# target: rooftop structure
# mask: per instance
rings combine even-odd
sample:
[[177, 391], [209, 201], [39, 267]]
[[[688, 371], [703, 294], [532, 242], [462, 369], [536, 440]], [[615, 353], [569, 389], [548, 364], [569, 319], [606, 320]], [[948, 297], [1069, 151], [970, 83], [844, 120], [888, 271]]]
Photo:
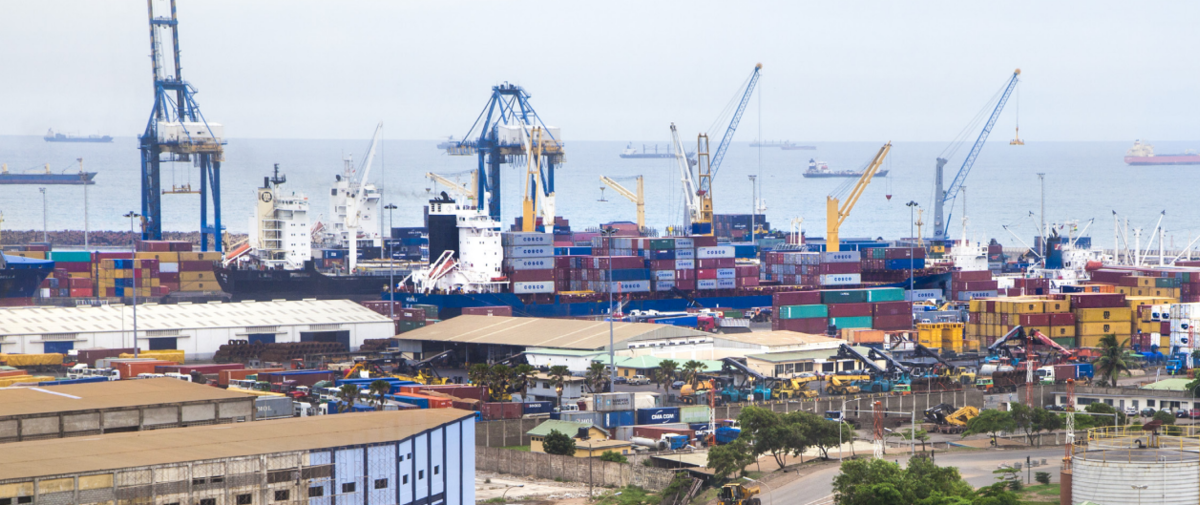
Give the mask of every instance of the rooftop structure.
[[740, 357], [756, 353], [773, 353], [791, 351], [835, 349], [844, 341], [822, 335], [817, 335], [783, 330], [775, 331], [722, 334], [701, 333], [697, 335], [677, 336], [643, 336], [628, 344], [631, 355], [649, 355], [677, 360], [718, 360], [728, 357]]
[[[436, 324], [413, 330], [396, 337], [401, 340], [466, 344], [582, 350], [605, 350], [609, 345], [609, 322], [599, 321], [493, 316], [461, 315]], [[703, 332], [686, 328], [646, 323], [616, 322], [613, 326], [613, 339], [619, 349], [633, 339], [701, 336]]]

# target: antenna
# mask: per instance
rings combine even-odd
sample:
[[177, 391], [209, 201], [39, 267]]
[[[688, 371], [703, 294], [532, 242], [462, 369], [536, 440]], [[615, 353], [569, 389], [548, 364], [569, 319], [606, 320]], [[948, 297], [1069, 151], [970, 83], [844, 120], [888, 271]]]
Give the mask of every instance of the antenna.
[[601, 202], [606, 202], [609, 201], [605, 199], [604, 193], [606, 188], [605, 186], [601, 186], [600, 188], [601, 192], [601, 197], [596, 201]]

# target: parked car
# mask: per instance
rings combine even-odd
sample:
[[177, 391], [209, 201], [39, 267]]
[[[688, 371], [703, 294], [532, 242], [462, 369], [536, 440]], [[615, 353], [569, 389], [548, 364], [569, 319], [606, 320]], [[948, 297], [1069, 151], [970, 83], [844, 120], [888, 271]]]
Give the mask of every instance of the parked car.
[[1187, 418], [1188, 416], [1188, 411], [1185, 409], [1179, 409], [1174, 412], [1175, 417], [1178, 418]]
[[622, 376], [618, 376], [613, 378], [613, 383], [616, 384], [628, 384], [629, 382], [627, 378]]
[[1188, 418], [1193, 419], [1200, 419], [1200, 409], [1194, 408], [1188, 411]]
[[1125, 407], [1124, 409], [1124, 413], [1128, 416], [1137, 416], [1138, 414], [1138, 410], [1134, 407]]
[[1060, 405], [1053, 404], [1049, 404], [1044, 407], [1044, 410], [1051, 411], [1065, 411], [1065, 407], [1064, 407]]
[[676, 381], [671, 384], [671, 388], [677, 390], [682, 388], [682, 386], [686, 383], [683, 381]]
[[636, 375], [628, 379], [628, 383], [632, 385], [650, 385], [650, 379], [643, 375]]
[[1141, 416], [1144, 417], [1152, 417], [1157, 413], [1157, 409], [1147, 407], [1141, 410]]

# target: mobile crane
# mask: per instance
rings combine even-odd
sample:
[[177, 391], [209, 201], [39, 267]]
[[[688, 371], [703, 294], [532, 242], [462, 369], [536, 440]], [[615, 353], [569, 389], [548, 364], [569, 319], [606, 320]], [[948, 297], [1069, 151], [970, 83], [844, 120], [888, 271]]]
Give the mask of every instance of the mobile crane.
[[864, 171], [846, 197], [844, 203], [840, 203], [838, 196], [832, 195], [827, 196], [826, 222], [827, 226], [826, 245], [826, 251], [835, 252], [840, 250], [839, 230], [842, 225], [882, 164], [890, 149], [891, 145], [889, 140], [879, 151]]
[[[733, 114], [720, 143], [710, 159], [709, 150], [709, 137], [705, 132], [697, 136], [697, 171], [699, 184], [695, 191], [696, 198], [689, 201], [699, 206], [689, 211], [697, 217], [688, 224], [692, 235], [713, 235], [712, 225], [713, 217], [712, 182], [715, 178], [758, 81], [763, 64], [757, 63], [746, 84], [740, 100]], [[681, 149], [677, 148], [677, 158], [680, 154]], [[684, 166], [688, 166], [685, 157]]]
[[600, 176], [601, 182], [617, 191], [621, 195], [628, 199], [636, 205], [636, 221], [639, 230], [645, 230], [645, 214], [644, 179], [642, 175], [633, 177], [636, 181], [636, 192], [630, 190], [621, 185], [615, 180], [606, 176]]

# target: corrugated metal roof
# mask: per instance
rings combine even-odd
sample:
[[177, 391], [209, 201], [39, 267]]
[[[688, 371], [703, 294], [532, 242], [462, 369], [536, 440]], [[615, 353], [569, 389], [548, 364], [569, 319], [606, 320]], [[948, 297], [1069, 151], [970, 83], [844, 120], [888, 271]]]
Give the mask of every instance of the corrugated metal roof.
[[548, 420], [526, 432], [527, 435], [534, 436], [546, 436], [556, 430], [573, 438], [577, 435], [580, 428], [594, 428], [609, 436], [609, 432], [602, 428], [591, 424], [571, 421], [553, 420]]
[[770, 346], [778, 346], [812, 344], [841, 344], [841, 340], [822, 335], [810, 334], [783, 330], [775, 331], [740, 333], [722, 334], [712, 335], [716, 339], [720, 339], [751, 344]]
[[[767, 353], [747, 355], [747, 359], [753, 359], [770, 362], [779, 362], [798, 361], [820, 359], [827, 359], [836, 355], [838, 351], [835, 347], [834, 349], [827, 349], [804, 351], [796, 351], [773, 353]], [[868, 348], [859, 346], [851, 346], [864, 355], [868, 353]]]
[[[462, 315], [439, 323], [412, 330], [396, 337], [401, 340], [434, 341], [479, 344], [490, 344], [588, 350], [604, 349], [609, 343], [609, 323], [605, 321], [591, 321], [560, 319], [469, 315]], [[613, 326], [614, 341], [619, 343], [636, 338], [668, 338], [707, 335], [692, 329], [657, 324], [617, 322]]]
[[593, 350], [552, 349], [540, 348], [530, 348], [525, 351], [526, 354], [537, 354], [559, 356], [569, 356], [582, 357], [593, 356], [601, 354], [601, 351]]
[[[661, 362], [671, 358], [663, 358], [654, 356], [645, 355], [632, 357], [626, 356], [618, 356], [614, 361], [615, 366], [624, 368], [647, 369], [658, 368]], [[705, 360], [696, 360], [704, 365], [703, 372], [718, 372], [722, 370], [723, 365], [721, 361]], [[682, 369], [682, 366], [690, 360], [673, 360], [679, 365], [677, 369]], [[607, 364], [607, 357], [596, 358], [595, 361]]]
[[1174, 391], [1183, 391], [1187, 389], [1186, 385], [1193, 381], [1185, 378], [1171, 378], [1169, 379], [1164, 379], [1154, 383], [1144, 385], [1141, 389]]
[[[352, 301], [346, 300], [306, 300], [302, 301], [274, 301], [268, 302], [149, 304], [138, 306], [138, 331], [285, 325], [289, 326], [365, 322], [387, 322], [388, 318]], [[120, 305], [105, 306], [57, 307], [17, 307], [0, 309], [0, 335], [50, 334], [57, 333], [89, 333], [127, 330], [132, 327], [132, 307]]]
[[0, 418], [95, 409], [112, 409], [200, 401], [211, 401], [245, 399], [254, 399], [251, 395], [193, 383], [172, 378], [159, 378], [155, 379], [131, 380], [52, 386], [35, 388], [23, 387], [0, 388]]
[[474, 417], [474, 412], [452, 409], [418, 409], [414, 410], [355, 413], [254, 422], [110, 434], [91, 437], [81, 437], [10, 443], [4, 445], [4, 458], [0, 458], [0, 482], [54, 475], [69, 475], [129, 468], [320, 449], [398, 441], [418, 433], [468, 417]]

